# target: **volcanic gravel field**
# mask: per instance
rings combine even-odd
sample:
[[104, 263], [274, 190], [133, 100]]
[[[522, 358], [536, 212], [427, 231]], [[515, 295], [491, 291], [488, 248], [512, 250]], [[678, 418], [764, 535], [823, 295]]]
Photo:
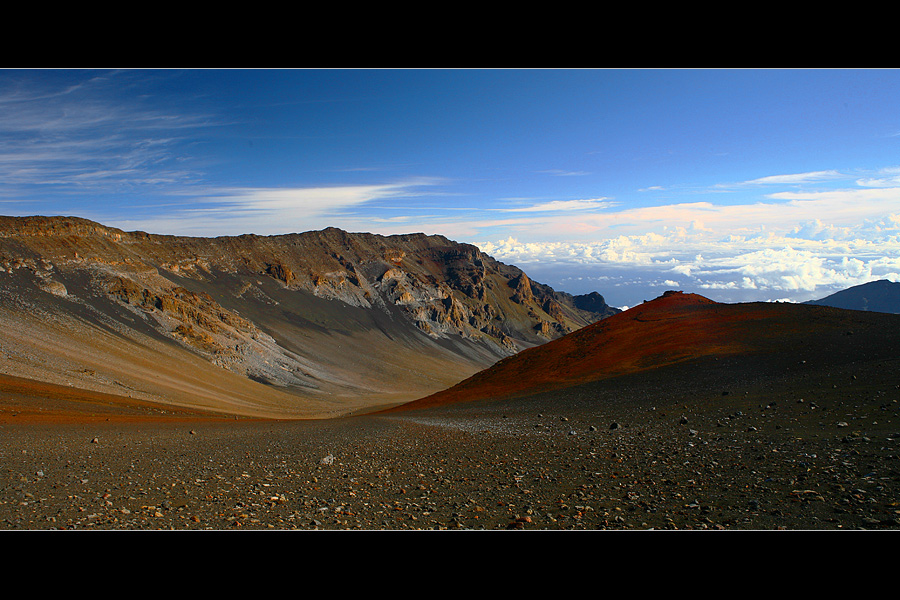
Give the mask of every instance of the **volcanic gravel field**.
[[287, 530], [293, 529], [432, 530], [595, 530], [608, 529], [773, 530], [900, 529], [900, 385], [897, 360], [886, 359], [822, 370], [807, 362], [773, 364], [764, 357], [709, 358], [528, 397], [410, 411], [308, 421], [276, 421], [155, 416], [135, 421], [115, 417], [85, 423], [16, 422], [12, 416], [0, 425], [0, 527], [9, 530]]

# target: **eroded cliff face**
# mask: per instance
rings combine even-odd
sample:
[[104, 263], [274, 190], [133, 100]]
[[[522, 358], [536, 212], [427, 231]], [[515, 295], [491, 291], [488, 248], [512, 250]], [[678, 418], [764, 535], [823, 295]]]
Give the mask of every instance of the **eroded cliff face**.
[[[121, 325], [129, 314], [146, 330], [199, 355], [212, 364], [256, 381], [309, 391], [342, 389], [347, 394], [385, 391], [392, 386], [420, 389], [442, 385], [454, 376], [435, 374], [448, 365], [462, 377], [520, 350], [553, 339], [617, 312], [594, 299], [589, 311], [579, 307], [579, 299], [531, 281], [523, 271], [495, 260], [474, 246], [422, 234], [384, 236], [329, 229], [289, 235], [194, 238], [126, 232], [74, 217], [0, 217], [0, 289], [27, 305], [36, 303], [63, 313], [76, 306]], [[403, 356], [420, 356], [404, 383], [396, 382]]]

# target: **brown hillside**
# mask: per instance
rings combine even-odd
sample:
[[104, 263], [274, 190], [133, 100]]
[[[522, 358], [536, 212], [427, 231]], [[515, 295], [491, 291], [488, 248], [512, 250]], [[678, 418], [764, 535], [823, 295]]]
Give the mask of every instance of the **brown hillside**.
[[441, 390], [522, 349], [538, 345], [617, 312], [596, 295], [587, 303], [529, 279], [522, 271], [482, 253], [477, 247], [423, 234], [386, 236], [329, 229], [287, 235], [198, 238], [127, 232], [75, 217], [0, 217], [0, 374], [118, 396], [125, 391], [133, 398], [168, 406], [228, 414], [285, 418], [337, 416], [405, 402]]

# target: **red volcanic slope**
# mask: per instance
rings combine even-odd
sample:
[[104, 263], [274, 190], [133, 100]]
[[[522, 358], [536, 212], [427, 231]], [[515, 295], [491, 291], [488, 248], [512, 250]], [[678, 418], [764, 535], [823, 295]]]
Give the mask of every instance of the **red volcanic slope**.
[[164, 406], [116, 395], [69, 387], [12, 376], [0, 374], [0, 425], [13, 424], [50, 424], [104, 422], [123, 422], [215, 420], [225, 420], [222, 415], [172, 406]]
[[699, 295], [667, 291], [663, 296], [610, 317], [540, 346], [528, 349], [501, 361], [451, 388], [390, 410], [421, 408], [472, 400], [520, 396], [572, 386], [705, 356], [735, 354], [750, 351], [770, 337], [789, 335], [797, 326], [793, 305], [772, 303], [720, 304]]

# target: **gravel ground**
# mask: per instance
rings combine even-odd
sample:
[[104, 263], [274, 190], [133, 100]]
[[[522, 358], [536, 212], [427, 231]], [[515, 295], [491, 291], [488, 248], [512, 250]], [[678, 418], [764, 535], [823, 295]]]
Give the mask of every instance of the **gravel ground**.
[[145, 424], [3, 425], [0, 453], [0, 528], [11, 530], [287, 530], [291, 529], [428, 530], [561, 530], [642, 529], [773, 530], [900, 529], [900, 391], [893, 367], [862, 372], [852, 366], [824, 373], [798, 370], [790, 375], [733, 377], [733, 364], [699, 365], [703, 378], [683, 367], [511, 401], [478, 403], [440, 409], [317, 421], [150, 422]]

